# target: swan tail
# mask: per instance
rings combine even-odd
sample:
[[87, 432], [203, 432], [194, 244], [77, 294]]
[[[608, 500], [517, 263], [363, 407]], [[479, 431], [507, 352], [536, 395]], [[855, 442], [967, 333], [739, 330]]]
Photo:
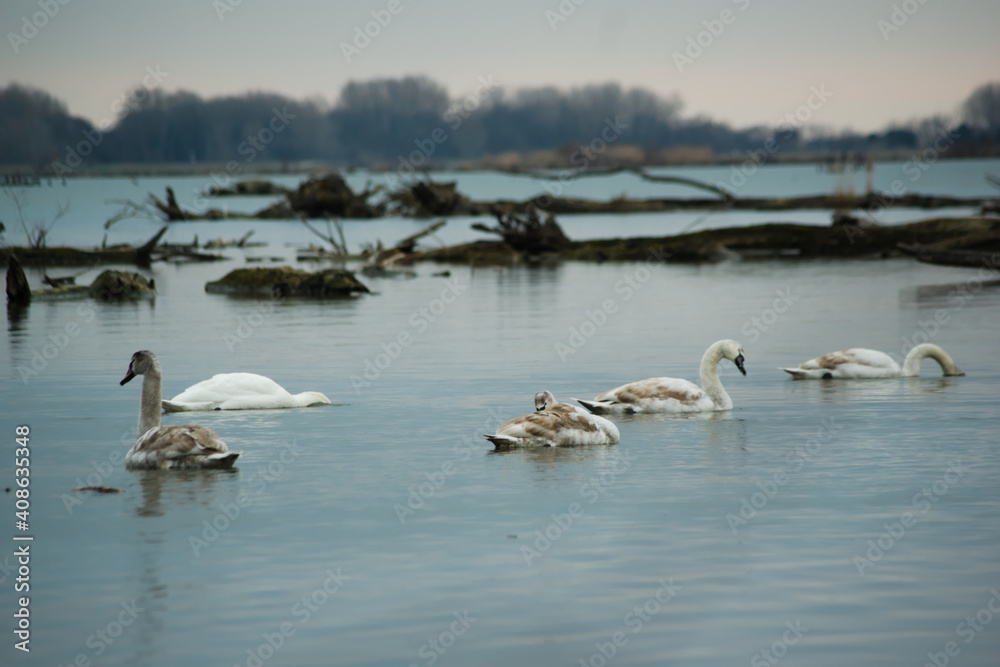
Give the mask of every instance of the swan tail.
[[610, 407], [611, 404], [606, 402], [578, 399], [573, 399], [579, 403], [590, 412], [594, 414], [608, 414], [614, 411]]
[[515, 439], [507, 436], [493, 435], [483, 435], [489, 441], [497, 448], [510, 448], [518, 445], [518, 441]]
[[206, 458], [204, 467], [209, 468], [213, 468], [228, 469], [233, 467], [241, 452], [225, 452], [210, 455]]
[[807, 370], [799, 368], [780, 368], [791, 375], [796, 379], [805, 379], [810, 377], [810, 374]]

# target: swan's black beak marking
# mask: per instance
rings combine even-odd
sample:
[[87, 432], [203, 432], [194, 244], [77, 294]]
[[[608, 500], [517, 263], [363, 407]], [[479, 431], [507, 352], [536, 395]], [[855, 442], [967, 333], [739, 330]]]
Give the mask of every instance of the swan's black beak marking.
[[737, 367], [744, 376], [748, 375], [744, 367], [744, 356], [741, 354], [735, 358], [734, 362]]
[[120, 387], [127, 383], [135, 377], [135, 374], [130, 367], [125, 377], [120, 381]]

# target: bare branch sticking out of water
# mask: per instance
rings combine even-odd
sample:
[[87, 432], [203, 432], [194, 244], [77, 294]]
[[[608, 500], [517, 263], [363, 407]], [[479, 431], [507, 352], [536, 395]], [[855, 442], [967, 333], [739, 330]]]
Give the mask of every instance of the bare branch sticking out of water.
[[539, 179], [545, 179], [550, 180], [556, 178], [561, 181], [587, 177], [605, 176], [625, 172], [634, 173], [644, 180], [652, 182], [679, 184], [711, 192], [720, 196], [721, 200], [728, 201], [734, 200], [735, 196], [727, 190], [716, 185], [695, 179], [679, 176], [657, 175], [648, 173], [645, 169], [638, 167], [615, 166], [607, 168], [589, 168], [572, 171], [560, 171], [556, 173], [549, 171], [539, 171], [531, 170], [503, 172], [512, 175], [521, 175]]

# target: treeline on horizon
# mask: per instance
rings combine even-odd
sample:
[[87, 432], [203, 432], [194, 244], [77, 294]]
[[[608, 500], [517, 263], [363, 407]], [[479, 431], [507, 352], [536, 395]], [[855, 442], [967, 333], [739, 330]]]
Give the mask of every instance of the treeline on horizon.
[[508, 92], [484, 76], [472, 94], [453, 100], [443, 86], [424, 76], [346, 83], [333, 107], [319, 99], [298, 100], [276, 94], [258, 92], [205, 99], [187, 91], [170, 92], [138, 86], [110, 104], [108, 117], [95, 125], [70, 113], [66, 105], [42, 90], [13, 83], [0, 91], [0, 163], [22, 165], [43, 173], [71, 172], [80, 167], [122, 163], [248, 163], [258, 159], [270, 162], [327, 161], [349, 166], [379, 166], [396, 169], [405, 163], [419, 168], [506, 154], [554, 151], [567, 157], [583, 146], [612, 146], [616, 149], [591, 154], [595, 160], [640, 162], [649, 164], [720, 159], [756, 150], [773, 138], [783, 153], [922, 149], [949, 131], [949, 156], [1000, 155], [1000, 83], [983, 84], [962, 103], [957, 119], [934, 117], [894, 125], [879, 133], [831, 132], [797, 120], [778, 126], [737, 129], [703, 116], [682, 117], [682, 101], [676, 96], [664, 98], [641, 88], [625, 90], [613, 83], [564, 90], [548, 87]]

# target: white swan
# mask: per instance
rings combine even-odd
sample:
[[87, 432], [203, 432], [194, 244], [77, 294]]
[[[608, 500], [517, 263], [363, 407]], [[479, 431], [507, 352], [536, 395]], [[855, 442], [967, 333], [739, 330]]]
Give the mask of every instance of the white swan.
[[740, 344], [734, 340], [725, 339], [716, 342], [707, 349], [702, 358], [700, 366], [701, 387], [687, 380], [665, 377], [651, 378], [627, 384], [600, 394], [592, 401], [575, 399], [593, 413], [599, 414], [656, 412], [661, 413], [676, 413], [699, 412], [731, 409], [733, 405], [718, 376], [717, 365], [723, 359], [732, 360], [741, 373], [745, 375], [743, 350]]
[[119, 385], [124, 385], [137, 375], [143, 376], [137, 441], [126, 455], [126, 467], [130, 469], [158, 469], [231, 468], [241, 452], [230, 452], [225, 443], [214, 431], [203, 426], [189, 425], [160, 426], [161, 394], [162, 374], [160, 364], [152, 352], [144, 350], [133, 354], [127, 373]]
[[483, 435], [499, 449], [524, 446], [535, 447], [617, 444], [621, 438], [616, 426], [608, 420], [592, 414], [578, 407], [556, 402], [551, 392], [543, 391], [535, 395], [536, 412], [513, 419], [500, 426], [494, 435]]
[[887, 354], [880, 351], [863, 348], [852, 348], [836, 352], [832, 352], [804, 362], [797, 368], [782, 368], [796, 379], [817, 379], [848, 378], [859, 379], [909, 377], [919, 375], [921, 361], [928, 357], [934, 359], [941, 367], [944, 376], [960, 376], [964, 375], [947, 353], [937, 345], [926, 343], [912, 347], [905, 359], [902, 367]]
[[211, 378], [193, 385], [171, 399], [161, 401], [165, 412], [209, 410], [242, 410], [304, 407], [323, 404], [331, 404], [330, 399], [320, 392], [308, 391], [292, 395], [276, 382], [262, 375], [241, 372], [217, 374]]

